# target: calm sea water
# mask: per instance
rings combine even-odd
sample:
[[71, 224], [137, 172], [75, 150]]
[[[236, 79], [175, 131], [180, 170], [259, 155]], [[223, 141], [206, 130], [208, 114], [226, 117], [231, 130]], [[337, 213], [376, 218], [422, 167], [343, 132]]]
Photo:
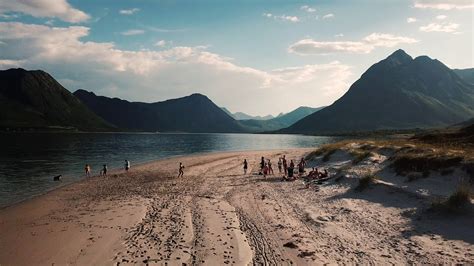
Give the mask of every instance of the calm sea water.
[[[306, 147], [314, 147], [337, 140], [336, 138], [326, 137], [291, 135], [230, 134], [160, 134], [118, 133], [0, 133], [0, 208], [49, 190], [61, 184], [77, 181], [84, 177], [83, 170], [86, 163], [91, 165], [93, 174], [98, 174], [103, 164], [107, 164], [109, 169], [122, 167], [124, 160], [128, 159], [133, 164], [174, 156], [208, 152], [225, 151], [259, 150]], [[52, 177], [60, 174], [64, 176], [62, 182], [53, 182]]]

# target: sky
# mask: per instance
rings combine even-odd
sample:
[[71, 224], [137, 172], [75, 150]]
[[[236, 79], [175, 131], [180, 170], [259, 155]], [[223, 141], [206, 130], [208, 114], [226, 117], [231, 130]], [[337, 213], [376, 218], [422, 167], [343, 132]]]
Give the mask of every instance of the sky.
[[385, 58], [398, 49], [403, 49], [413, 57], [425, 55], [438, 59], [451, 68], [474, 68], [473, 36], [474, 12], [474, 0], [317, 0], [313, 1], [251, 0], [234, 1], [208, 0], [91, 0], [0, 0], [0, 69], [21, 67], [27, 69], [41, 69], [49, 73], [70, 91], [85, 89], [101, 95], [134, 101], [153, 102], [200, 93], [233, 112], [241, 111], [254, 115], [277, 114], [290, 111], [300, 106], [316, 107], [329, 105], [343, 95], [368, 67]]

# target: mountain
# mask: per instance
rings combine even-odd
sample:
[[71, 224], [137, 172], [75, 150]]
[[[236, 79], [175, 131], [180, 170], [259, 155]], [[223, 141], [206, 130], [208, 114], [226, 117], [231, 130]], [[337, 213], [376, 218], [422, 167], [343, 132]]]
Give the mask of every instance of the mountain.
[[251, 119], [260, 120], [268, 120], [274, 118], [272, 115], [260, 116], [252, 116], [242, 112], [238, 112], [234, 113], [230, 112], [227, 108], [223, 107], [220, 108], [226, 113], [232, 117], [236, 120], [247, 120]]
[[83, 90], [79, 90], [73, 93], [79, 99], [99, 116], [110, 123], [120, 128], [127, 130], [155, 132], [155, 131], [164, 132], [241, 132], [245, 131], [241, 125], [205, 96], [200, 94], [193, 94], [186, 97], [153, 103], [131, 102], [116, 98], [110, 98], [102, 96], [98, 96], [91, 92]]
[[73, 95], [56, 81], [52, 76], [42, 70], [29, 71], [22, 69], [11, 69], [0, 71], [0, 128], [10, 128], [14, 129], [27, 128], [45, 129], [50, 128], [61, 129], [76, 129], [86, 131], [96, 131], [113, 130], [114, 128], [92, 112]]
[[471, 84], [474, 84], [474, 68], [469, 68], [471, 69], [454, 69], [454, 72], [463, 79], [467, 82]]
[[293, 125], [278, 132], [286, 133], [324, 134], [385, 129], [401, 129], [439, 127], [459, 123], [468, 119], [474, 117], [474, 85], [468, 83], [462, 79], [453, 71], [439, 61], [425, 56], [421, 56], [414, 59], [402, 50], [398, 50], [387, 58], [371, 66], [349, 89], [344, 95], [330, 106], [304, 118]]
[[250, 119], [261, 120], [268, 120], [274, 118], [272, 115], [260, 116], [252, 116], [242, 112], [237, 112], [233, 114], [233, 117], [237, 120], [246, 120]]
[[316, 108], [306, 107], [302, 106], [290, 112], [285, 114], [281, 114], [273, 119], [265, 120], [254, 120], [256, 119], [248, 120], [241, 120], [240, 123], [245, 126], [250, 130], [255, 132], [272, 131], [277, 130], [288, 127], [296, 122], [301, 119], [313, 113], [322, 109], [323, 107]]

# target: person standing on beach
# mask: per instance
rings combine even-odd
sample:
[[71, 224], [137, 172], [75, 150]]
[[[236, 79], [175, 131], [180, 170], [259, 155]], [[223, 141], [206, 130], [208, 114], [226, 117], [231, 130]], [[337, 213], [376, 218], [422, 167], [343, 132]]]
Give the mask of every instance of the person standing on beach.
[[126, 171], [128, 172], [130, 168], [130, 162], [127, 160], [125, 160], [125, 165], [124, 166]]
[[288, 167], [287, 162], [285, 156], [286, 155], [283, 155], [282, 160], [282, 161], [284, 172], [285, 177], [287, 175]]
[[265, 160], [263, 156], [261, 157], [260, 168], [260, 174], [264, 173], [263, 172], [263, 171], [265, 164]]
[[185, 167], [180, 161], [179, 165], [179, 169], [178, 178], [181, 177], [185, 176], [184, 175], [184, 169]]
[[292, 181], [296, 180], [295, 179], [294, 172], [294, 165], [293, 161], [291, 161], [289, 167], [287, 169], [288, 176], [287, 180]]
[[274, 173], [272, 166], [272, 164], [269, 158], [268, 160], [268, 164], [267, 162], [268, 168], [268, 174], [271, 175], [269, 174], [273, 175]]
[[300, 176], [302, 176], [305, 171], [304, 169], [306, 165], [306, 160], [305, 162], [304, 158], [301, 158], [301, 160], [298, 165], [298, 171]]
[[283, 158], [279, 157], [278, 164], [278, 168], [280, 175], [282, 172], [282, 159]]
[[102, 175], [105, 176], [107, 175], [107, 165], [105, 164], [104, 163], [102, 171]]
[[244, 164], [243, 170], [244, 168], [244, 175], [246, 175], [247, 174], [248, 164], [246, 159], [244, 159], [243, 166]]
[[85, 166], [85, 171], [86, 177], [90, 177], [91, 168], [87, 163]]

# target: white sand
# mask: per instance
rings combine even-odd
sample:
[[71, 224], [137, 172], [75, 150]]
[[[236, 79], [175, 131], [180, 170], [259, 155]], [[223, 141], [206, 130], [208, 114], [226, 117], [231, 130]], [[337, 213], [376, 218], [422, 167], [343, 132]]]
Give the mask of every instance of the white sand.
[[[328, 263], [398, 264], [415, 263], [474, 263], [474, 218], [468, 215], [451, 217], [425, 212], [431, 201], [418, 190], [423, 189], [430, 195], [440, 193], [437, 181], [422, 180], [416, 189], [403, 189], [404, 182], [397, 183], [392, 173], [386, 172], [387, 180], [362, 192], [354, 191], [358, 176], [369, 170], [375, 170], [384, 168], [383, 158], [378, 158], [380, 163], [364, 162], [348, 171], [349, 176], [338, 182], [331, 180], [317, 191], [314, 187], [306, 190], [302, 181], [281, 182], [280, 175], [264, 177], [253, 174], [243, 177], [242, 160], [247, 157], [252, 174], [257, 170], [260, 156], [272, 158], [274, 169], [277, 174], [277, 158], [285, 153], [289, 159], [298, 160], [310, 149], [257, 152], [233, 152], [175, 158], [151, 163], [135, 168], [129, 174], [110, 175], [106, 178], [95, 177], [51, 192], [47, 194], [0, 211], [0, 265], [103, 264], [126, 263], [170, 265], [204, 264], [209, 265], [287, 264], [309, 265]], [[335, 153], [332, 161], [323, 164], [332, 169], [351, 162], [347, 155]], [[186, 166], [184, 178], [176, 179], [177, 167], [181, 160]], [[445, 187], [443, 191], [452, 189], [441, 183]], [[315, 164], [322, 165], [318, 159]]]

